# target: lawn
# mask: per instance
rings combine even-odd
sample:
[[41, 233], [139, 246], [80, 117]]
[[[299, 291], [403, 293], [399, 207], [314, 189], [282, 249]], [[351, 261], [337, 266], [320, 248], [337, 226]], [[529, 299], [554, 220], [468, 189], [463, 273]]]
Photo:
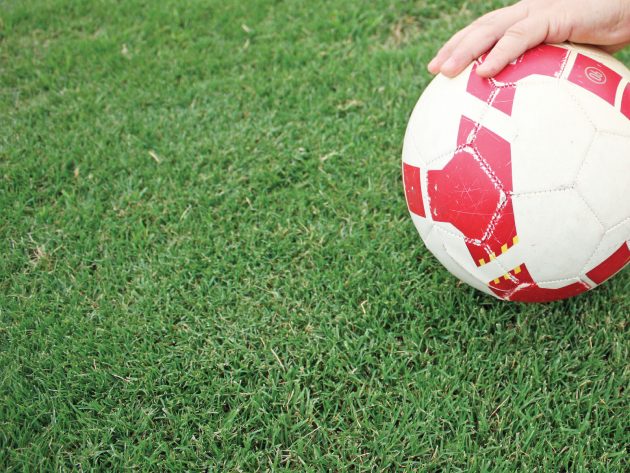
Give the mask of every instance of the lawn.
[[[506, 2], [449, 0], [299, 1], [4, 0], [0, 8], [0, 471], [258, 471], [628, 471], [630, 388], [630, 274], [628, 270], [597, 290], [569, 301], [542, 305], [505, 304], [457, 283], [424, 248], [408, 215], [401, 186], [400, 159], [403, 133], [413, 105], [430, 78], [424, 66], [443, 41], [477, 15]], [[630, 65], [629, 50], [619, 56]]]

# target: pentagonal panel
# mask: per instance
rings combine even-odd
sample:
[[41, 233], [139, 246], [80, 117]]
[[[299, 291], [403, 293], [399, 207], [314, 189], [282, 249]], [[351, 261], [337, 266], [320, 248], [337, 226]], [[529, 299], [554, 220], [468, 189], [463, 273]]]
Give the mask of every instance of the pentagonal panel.
[[598, 131], [577, 180], [577, 188], [588, 204], [606, 228], [610, 228], [630, 217], [630, 137]]
[[514, 186], [514, 193], [525, 193], [551, 190], [571, 186], [586, 155], [595, 130], [588, 117], [562, 85], [562, 82], [549, 78], [526, 79], [518, 84], [513, 112], [513, 119], [516, 123], [517, 136], [512, 143], [512, 163]]

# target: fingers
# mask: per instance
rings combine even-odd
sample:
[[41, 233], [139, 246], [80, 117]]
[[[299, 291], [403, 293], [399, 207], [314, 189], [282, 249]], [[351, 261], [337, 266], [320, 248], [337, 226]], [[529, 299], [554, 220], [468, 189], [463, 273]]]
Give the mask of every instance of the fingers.
[[549, 34], [550, 25], [548, 20], [542, 17], [527, 17], [507, 29], [505, 33], [486, 57], [483, 63], [477, 69], [477, 73], [483, 77], [491, 77], [498, 73], [508, 64], [517, 58], [529, 49], [538, 45], [546, 40]]
[[456, 75], [468, 66], [471, 62], [489, 49], [505, 32], [509, 27], [526, 16], [527, 12], [522, 6], [517, 4], [511, 7], [504, 8], [485, 15], [457, 33], [443, 46], [428, 66], [429, 71], [435, 74], [439, 72], [451, 77]]
[[454, 77], [466, 68], [472, 62], [484, 53], [494, 45], [500, 37], [498, 32], [489, 30], [485, 28], [479, 28], [468, 33], [464, 39], [462, 39], [462, 44], [465, 40], [465, 44], [460, 45], [441, 66], [440, 72], [449, 77]]
[[433, 74], [437, 74], [440, 70], [442, 65], [451, 55], [453, 51], [461, 41], [475, 25], [471, 24], [456, 33], [438, 52], [428, 65], [428, 70]]

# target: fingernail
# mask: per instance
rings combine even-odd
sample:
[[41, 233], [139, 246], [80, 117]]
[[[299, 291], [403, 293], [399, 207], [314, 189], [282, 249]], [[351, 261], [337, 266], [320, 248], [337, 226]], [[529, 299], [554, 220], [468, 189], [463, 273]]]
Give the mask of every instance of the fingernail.
[[478, 66], [476, 70], [477, 74], [483, 77], [487, 77], [491, 76], [493, 71], [493, 67], [489, 64], [485, 62]]
[[429, 62], [427, 67], [429, 71], [433, 72], [435, 70], [437, 63], [437, 58], [434, 58]]

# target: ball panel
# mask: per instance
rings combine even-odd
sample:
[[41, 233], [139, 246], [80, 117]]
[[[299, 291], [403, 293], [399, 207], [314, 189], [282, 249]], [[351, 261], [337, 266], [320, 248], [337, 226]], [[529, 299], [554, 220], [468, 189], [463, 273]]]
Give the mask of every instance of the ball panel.
[[560, 289], [564, 290], [568, 286], [574, 285], [578, 283], [585, 285], [590, 288], [595, 286], [579, 277], [574, 277], [560, 280], [550, 281], [541, 281], [535, 282], [539, 287], [545, 289]]
[[598, 132], [593, 141], [577, 179], [577, 188], [590, 207], [606, 229], [610, 228], [630, 217], [630, 136], [626, 136], [602, 132]]
[[604, 233], [604, 229], [577, 192], [573, 190], [560, 191], [514, 196], [513, 201], [520, 248], [527, 257], [526, 262], [534, 281], [547, 281], [560, 280], [578, 276], [589, 258], [597, 247]]
[[459, 235], [443, 228], [441, 224], [435, 224], [424, 239], [424, 243], [431, 252], [449, 272], [463, 282], [479, 290], [496, 297], [489, 288], [486, 283], [472, 272], [474, 265], [468, 256], [464, 241]]
[[[627, 220], [607, 231], [599, 243], [597, 247], [582, 270], [581, 276], [591, 279], [588, 274], [602, 264], [624, 245], [630, 243], [630, 217]], [[597, 281], [590, 279], [594, 284], [599, 284]], [[598, 273], [599, 269], [596, 273], [596, 278]], [[603, 280], [607, 278], [599, 278]]]
[[550, 302], [574, 297], [589, 290], [589, 286], [580, 281], [579, 281], [560, 288], [552, 289], [543, 288], [535, 284], [522, 286], [509, 296], [510, 301], [537, 303]]
[[502, 277], [489, 282], [489, 286], [494, 293], [501, 298], [506, 300], [524, 302], [545, 302], [572, 297], [588, 290], [589, 286], [577, 278], [557, 282], [552, 286], [543, 287], [534, 280], [530, 273], [526, 264], [522, 264], [507, 273]]
[[611, 277], [625, 267], [630, 261], [630, 248], [628, 242], [624, 242], [612, 255], [587, 273], [588, 278], [595, 282], [596, 284], [600, 284]]
[[512, 143], [512, 164], [515, 193], [530, 193], [571, 187], [589, 148], [595, 132], [595, 128], [589, 118], [563, 86], [561, 82], [545, 80], [520, 84], [516, 98], [513, 119], [516, 123], [518, 134]]
[[505, 194], [491, 179], [480, 164], [479, 160], [472, 151], [464, 150], [456, 154], [442, 171], [428, 171], [428, 189], [431, 207], [432, 220], [452, 223], [468, 239], [482, 241], [489, 228], [491, 222], [498, 209]]
[[405, 148], [408, 140], [414, 145], [419, 155], [405, 159], [407, 163], [416, 165], [432, 163], [441, 158], [444, 163], [448, 161], [456, 147], [461, 115], [452, 111], [466, 100], [466, 75], [462, 74], [453, 80], [440, 75], [431, 82], [420, 98], [410, 118], [405, 138]]
[[607, 132], [630, 136], [630, 121], [627, 116], [621, 112], [621, 98], [625, 87], [623, 84], [619, 86], [618, 96], [618, 103], [614, 106], [588, 90], [576, 84], [566, 81], [561, 81], [559, 87], [568, 94], [583, 113], [587, 116], [593, 127], [598, 131], [607, 131]]
[[604, 51], [600, 47], [571, 43], [564, 43], [556, 46], [570, 49], [575, 54], [579, 53], [586, 56], [594, 59], [612, 70], [623, 77], [627, 79], [630, 77], [630, 72], [624, 64], [613, 56]]
[[622, 79], [621, 75], [611, 69], [601, 62], [594, 59], [583, 54], [578, 53], [568, 79], [569, 81], [574, 83], [598, 96], [612, 105], [614, 105], [618, 87]]
[[403, 176], [405, 193], [409, 211], [412, 213], [422, 217], [426, 216], [424, 205], [424, 201], [422, 193], [421, 178], [421, 172], [420, 168], [403, 162]]
[[492, 107], [497, 109], [508, 115], [512, 114], [513, 106], [517, 85], [520, 87], [520, 81], [527, 77], [536, 76], [559, 77], [562, 73], [570, 53], [566, 49], [550, 45], [540, 45], [528, 51], [512, 63], [507, 65], [502, 71], [493, 78], [489, 79], [482, 78], [476, 74], [476, 67], [483, 62], [483, 57], [473, 65], [472, 73], [468, 77], [467, 91], [472, 95], [487, 103]]
[[621, 101], [621, 111], [623, 115], [629, 119], [630, 119], [630, 83], [625, 86], [622, 96]]
[[434, 224], [429, 219], [416, 215], [412, 213], [411, 216], [412, 220], [422, 239], [424, 240], [431, 230]]
[[[408, 126], [404, 139], [402, 157], [403, 155], [403, 162], [413, 166], [419, 167], [424, 166], [420, 153], [413, 141], [413, 135], [411, 126]], [[414, 115], [410, 118], [413, 119]]]

